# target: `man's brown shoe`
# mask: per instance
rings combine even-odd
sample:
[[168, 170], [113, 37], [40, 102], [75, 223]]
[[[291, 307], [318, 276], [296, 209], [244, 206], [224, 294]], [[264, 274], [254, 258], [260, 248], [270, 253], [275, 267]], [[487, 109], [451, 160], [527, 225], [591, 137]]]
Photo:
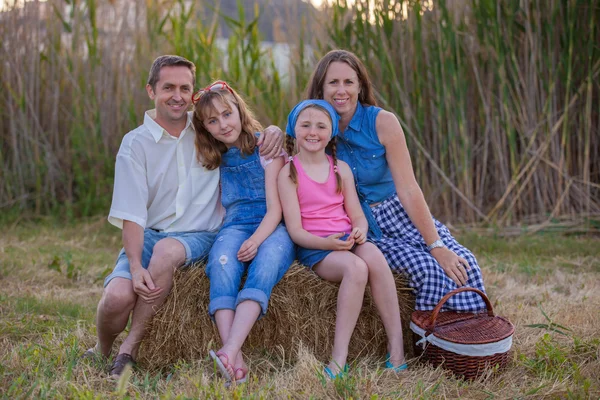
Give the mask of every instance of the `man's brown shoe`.
[[136, 363], [131, 355], [126, 353], [122, 353], [117, 355], [110, 369], [109, 374], [110, 378], [118, 380], [125, 369], [127, 365], [135, 366]]

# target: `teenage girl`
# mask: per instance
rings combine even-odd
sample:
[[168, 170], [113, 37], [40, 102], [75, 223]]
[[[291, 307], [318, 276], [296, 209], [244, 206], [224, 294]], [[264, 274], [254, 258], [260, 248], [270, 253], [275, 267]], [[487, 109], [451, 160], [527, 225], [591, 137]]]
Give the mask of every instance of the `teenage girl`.
[[311, 268], [317, 275], [326, 280], [340, 283], [338, 297], [334, 345], [331, 360], [324, 370], [328, 377], [333, 378], [345, 372], [349, 342], [361, 309], [366, 283], [370, 284], [375, 303], [383, 322], [388, 339], [388, 354], [386, 358], [386, 367], [398, 371], [406, 369], [400, 315], [396, 288], [392, 273], [383, 255], [373, 243], [367, 241], [368, 224], [360, 204], [350, 169], [346, 163], [337, 160], [335, 137], [338, 131], [339, 116], [328, 102], [321, 100], [305, 100], [295, 106], [288, 117], [286, 147], [287, 153], [292, 154], [295, 141], [298, 152], [279, 173], [278, 186], [286, 225], [293, 240], [299, 247], [297, 255], [300, 262]]
[[[209, 255], [206, 272], [210, 282], [210, 292], [209, 313], [216, 322], [223, 345], [219, 351], [210, 353], [228, 384], [246, 382], [248, 370], [242, 356], [241, 348], [256, 320], [265, 314], [272, 289], [283, 276], [293, 261], [295, 254], [295, 247], [281, 221], [282, 211], [277, 190], [277, 176], [285, 161], [284, 157], [280, 156], [268, 161], [260, 156], [255, 133], [262, 130], [261, 126], [240, 96], [226, 82], [218, 81], [193, 95], [195, 106], [193, 121], [196, 132], [196, 148], [199, 161], [208, 169], [220, 168], [221, 200], [226, 212], [223, 225], [218, 233]], [[247, 270], [247, 276], [244, 286], [240, 291], [241, 277]]]

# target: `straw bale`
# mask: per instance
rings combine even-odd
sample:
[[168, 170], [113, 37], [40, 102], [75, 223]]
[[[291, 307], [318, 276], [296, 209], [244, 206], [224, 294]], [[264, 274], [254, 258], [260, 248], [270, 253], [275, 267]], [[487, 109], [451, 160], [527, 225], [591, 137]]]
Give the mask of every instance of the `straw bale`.
[[[295, 359], [301, 344], [312, 351], [316, 358], [324, 362], [329, 358], [333, 345], [338, 285], [323, 280], [296, 262], [273, 290], [267, 314], [255, 324], [243, 348], [244, 352], [265, 352], [276, 351], [284, 354], [290, 361]], [[216, 326], [208, 316], [209, 281], [205, 274], [204, 265], [197, 266], [176, 272], [172, 291], [149, 325], [147, 334], [141, 348], [140, 360], [148, 368], [159, 368], [173, 364], [180, 360], [192, 361], [204, 358], [210, 348], [219, 348], [221, 344]], [[371, 297], [368, 287], [362, 310], [350, 344], [349, 359], [376, 355], [381, 356], [386, 353], [386, 336], [382, 324]], [[411, 313], [414, 309], [414, 297], [404, 276], [395, 274], [402, 319], [405, 349], [408, 356], [412, 355], [412, 335], [408, 327]]]

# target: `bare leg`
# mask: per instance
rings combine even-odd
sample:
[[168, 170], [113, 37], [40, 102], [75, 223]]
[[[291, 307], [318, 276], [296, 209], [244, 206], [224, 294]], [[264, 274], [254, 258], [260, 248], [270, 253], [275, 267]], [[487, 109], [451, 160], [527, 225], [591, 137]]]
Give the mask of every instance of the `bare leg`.
[[364, 261], [349, 251], [336, 251], [331, 253], [322, 261], [314, 267], [315, 273], [325, 280], [335, 282], [341, 282], [337, 300], [336, 322], [332, 360], [328, 366], [335, 375], [345, 366], [348, 353], [349, 342], [357, 322], [362, 307], [364, 292], [368, 278], [368, 270]]
[[129, 315], [134, 307], [137, 297], [133, 291], [131, 280], [120, 278], [113, 278], [104, 290], [102, 297], [98, 305], [96, 321], [98, 342], [97, 341], [96, 350], [105, 357], [109, 356], [115, 339], [125, 328], [129, 319]]
[[[261, 307], [256, 301], [247, 300], [239, 304], [236, 309], [230, 329], [221, 349], [220, 352], [227, 354], [228, 359], [235, 363], [236, 368], [244, 368], [245, 366], [241, 354], [241, 349], [250, 331], [261, 312]], [[217, 323], [222, 340], [224, 336], [222, 332], [219, 323]], [[219, 310], [215, 315], [222, 311], [231, 311], [229, 310]], [[241, 376], [236, 376], [236, 378], [241, 378]]]
[[129, 354], [136, 360], [138, 350], [145, 333], [147, 321], [155, 314], [157, 308], [161, 306], [172, 288], [174, 270], [185, 262], [185, 249], [181, 242], [174, 239], [166, 238], [161, 240], [155, 245], [148, 269], [156, 287], [160, 287], [164, 289], [160, 297], [155, 300], [152, 304], [147, 303], [141, 300], [137, 301], [133, 311], [131, 329], [127, 337], [122, 344], [119, 350], [119, 354], [124, 353]]
[[401, 365], [405, 362], [401, 321], [397, 292], [393, 275], [383, 255], [373, 243], [367, 242], [356, 247], [354, 253], [366, 262], [369, 272], [369, 283], [374, 301], [383, 323], [388, 340], [388, 351], [390, 354], [390, 361], [394, 367]]
[[215, 312], [214, 316], [221, 339], [222, 343], [225, 344], [229, 336], [235, 315], [235, 311], [228, 309], [223, 309]]

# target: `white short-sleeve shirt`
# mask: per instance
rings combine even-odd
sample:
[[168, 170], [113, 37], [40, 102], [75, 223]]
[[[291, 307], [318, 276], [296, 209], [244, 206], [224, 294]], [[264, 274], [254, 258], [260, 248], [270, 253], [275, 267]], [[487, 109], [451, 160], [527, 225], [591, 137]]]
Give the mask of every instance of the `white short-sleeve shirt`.
[[155, 121], [155, 109], [145, 112], [144, 124], [125, 135], [122, 141], [116, 160], [114, 189], [112, 203], [108, 219], [110, 223], [122, 229], [124, 220], [132, 221], [143, 227], [170, 232], [205, 231], [216, 231], [221, 225], [224, 213], [220, 200], [218, 168], [210, 171], [198, 163], [195, 148], [195, 135], [190, 112], [185, 128], [178, 138], [170, 135]]

